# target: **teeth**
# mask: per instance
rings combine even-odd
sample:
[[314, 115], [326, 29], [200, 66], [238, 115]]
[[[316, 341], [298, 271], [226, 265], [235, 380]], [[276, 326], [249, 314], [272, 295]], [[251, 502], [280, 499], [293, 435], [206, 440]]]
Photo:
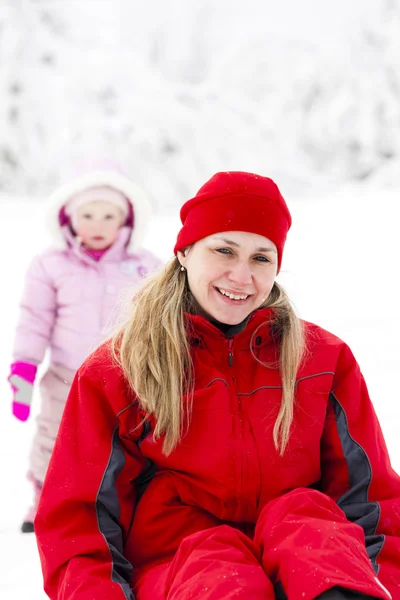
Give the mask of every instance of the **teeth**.
[[244, 300], [248, 298], [248, 295], [236, 295], [228, 292], [220, 288], [217, 288], [221, 294], [230, 298], [234, 300]]

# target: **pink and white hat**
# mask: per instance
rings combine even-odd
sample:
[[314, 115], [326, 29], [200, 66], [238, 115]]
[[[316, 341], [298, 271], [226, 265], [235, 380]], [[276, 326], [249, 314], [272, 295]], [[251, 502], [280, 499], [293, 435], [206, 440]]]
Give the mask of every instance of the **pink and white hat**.
[[77, 210], [82, 206], [90, 202], [97, 201], [101, 201], [108, 202], [118, 207], [122, 212], [124, 223], [128, 215], [129, 207], [127, 198], [122, 193], [117, 190], [107, 186], [93, 186], [77, 193], [70, 198], [65, 205], [65, 214], [73, 220]]
[[66, 241], [63, 229], [66, 223], [65, 218], [73, 219], [66, 213], [71, 211], [71, 205], [67, 208], [68, 203], [89, 190], [90, 197], [86, 201], [94, 201], [93, 189], [105, 189], [108, 196], [102, 195], [102, 199], [109, 200], [111, 191], [119, 194], [118, 206], [122, 198], [124, 207], [126, 202], [127, 209], [123, 208], [124, 215], [128, 211], [127, 219], [124, 224], [131, 227], [131, 235], [127, 246], [128, 252], [136, 252], [141, 246], [146, 235], [151, 218], [151, 205], [146, 194], [138, 185], [125, 175], [114, 168], [106, 170], [92, 170], [75, 177], [64, 183], [51, 194], [44, 206], [45, 220], [52, 244], [59, 248], [65, 248]]

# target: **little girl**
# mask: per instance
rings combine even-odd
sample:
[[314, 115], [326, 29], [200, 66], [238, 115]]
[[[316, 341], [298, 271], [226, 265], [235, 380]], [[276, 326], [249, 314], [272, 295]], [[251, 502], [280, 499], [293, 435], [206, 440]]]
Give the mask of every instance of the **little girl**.
[[49, 224], [61, 244], [60, 248], [50, 249], [35, 258], [28, 269], [16, 333], [9, 381], [13, 391], [12, 412], [17, 419], [24, 421], [28, 419], [38, 365], [43, 361], [46, 350], [50, 348], [50, 365], [40, 382], [41, 407], [30, 455], [28, 476], [34, 487], [34, 502], [22, 524], [21, 532], [32, 532], [39, 496], [53, 448], [64, 406], [75, 372], [84, 359], [102, 339], [102, 333], [122, 291], [136, 287], [145, 275], [160, 266], [159, 260], [148, 251], [140, 248], [140, 243], [146, 231], [150, 213], [148, 202], [132, 182], [117, 171], [93, 171], [73, 180], [50, 196]]

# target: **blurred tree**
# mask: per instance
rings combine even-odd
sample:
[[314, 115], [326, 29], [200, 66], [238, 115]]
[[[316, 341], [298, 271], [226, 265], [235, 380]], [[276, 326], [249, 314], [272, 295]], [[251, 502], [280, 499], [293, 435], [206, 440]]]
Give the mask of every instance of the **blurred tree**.
[[[69, 174], [71, 165], [94, 155], [113, 157], [143, 186], [160, 209], [166, 210], [187, 196], [214, 171], [224, 169], [248, 169], [277, 176], [298, 190], [306, 192], [311, 183], [370, 178], [400, 158], [399, 50], [399, 2], [386, 0], [382, 17], [359, 38], [344, 40], [342, 53], [299, 37], [299, 31], [274, 30], [274, 23], [264, 16], [276, 13], [276, 5], [259, 0], [220, 0], [217, 4], [211, 0], [184, 1], [131, 0], [2, 0], [0, 11], [0, 187], [6, 191], [39, 195], [47, 192]], [[289, 23], [282, 8], [282, 25]]]

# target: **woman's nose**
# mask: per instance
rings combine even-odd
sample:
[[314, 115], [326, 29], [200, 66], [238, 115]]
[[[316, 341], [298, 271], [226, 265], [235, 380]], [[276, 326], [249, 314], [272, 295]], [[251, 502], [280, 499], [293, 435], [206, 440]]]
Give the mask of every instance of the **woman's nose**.
[[238, 285], [243, 286], [252, 283], [252, 270], [250, 266], [247, 262], [237, 262], [231, 269], [229, 276], [230, 280]]

